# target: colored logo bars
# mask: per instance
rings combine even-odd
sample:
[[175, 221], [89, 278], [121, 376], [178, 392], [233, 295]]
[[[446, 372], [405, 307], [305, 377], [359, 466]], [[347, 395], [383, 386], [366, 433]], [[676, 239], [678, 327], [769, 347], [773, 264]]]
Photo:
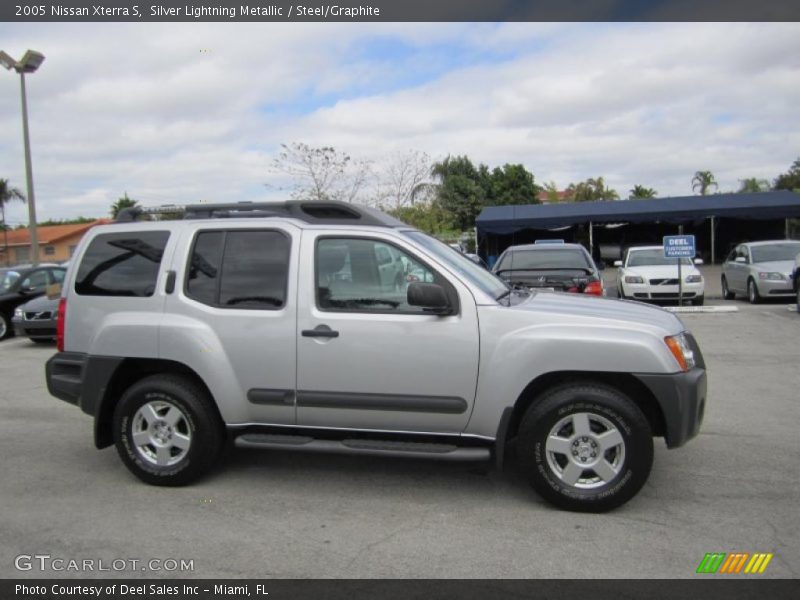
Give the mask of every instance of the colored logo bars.
[[716, 573], [725, 574], [759, 574], [764, 573], [773, 556], [773, 553], [706, 553], [696, 572], [702, 574], [712, 574]]

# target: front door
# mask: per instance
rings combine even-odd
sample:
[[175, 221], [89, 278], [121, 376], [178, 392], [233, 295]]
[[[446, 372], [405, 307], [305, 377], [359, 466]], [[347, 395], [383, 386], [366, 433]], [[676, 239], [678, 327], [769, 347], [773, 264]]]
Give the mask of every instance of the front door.
[[[304, 231], [301, 247], [301, 262], [298, 285], [297, 424], [301, 426], [395, 431], [457, 433], [465, 428], [473, 406], [477, 380], [479, 338], [476, 305], [470, 292], [460, 281], [437, 270], [398, 237], [343, 236], [332, 232]], [[434, 281], [446, 288], [456, 309], [451, 316], [436, 316], [407, 303], [407, 288], [410, 281]]]

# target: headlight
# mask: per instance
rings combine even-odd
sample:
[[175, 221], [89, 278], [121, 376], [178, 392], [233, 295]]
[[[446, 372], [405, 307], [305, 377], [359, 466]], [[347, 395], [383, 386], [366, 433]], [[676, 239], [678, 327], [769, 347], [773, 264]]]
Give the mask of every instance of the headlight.
[[19, 319], [23, 319], [24, 315], [23, 310], [20, 308], [16, 308], [14, 312], [14, 317]]
[[688, 283], [699, 283], [703, 281], [703, 280], [702, 276], [698, 274], [693, 274], [695, 275], [690, 275], [685, 278], [685, 282]]
[[776, 272], [759, 272], [759, 278], [763, 280], [774, 280], [781, 281], [785, 280], [785, 276], [783, 274]]
[[625, 276], [624, 281], [625, 279], [625, 283], [634, 284], [642, 284], [644, 283], [644, 279], [640, 276]]
[[664, 340], [670, 351], [683, 371], [687, 371], [695, 366], [695, 359], [693, 353], [689, 345], [684, 332], [677, 335], [665, 337]]

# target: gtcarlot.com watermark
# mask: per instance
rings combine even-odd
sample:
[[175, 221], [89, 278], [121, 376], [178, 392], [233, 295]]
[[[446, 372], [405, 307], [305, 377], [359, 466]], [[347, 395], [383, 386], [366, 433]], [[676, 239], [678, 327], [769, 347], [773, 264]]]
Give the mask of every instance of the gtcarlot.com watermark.
[[54, 556], [47, 554], [20, 554], [14, 558], [14, 567], [19, 571], [64, 572], [130, 572], [134, 571], [145, 572], [194, 572], [194, 559], [158, 558], [143, 559], [131, 558], [116, 558], [112, 559], [96, 558], [73, 558]]

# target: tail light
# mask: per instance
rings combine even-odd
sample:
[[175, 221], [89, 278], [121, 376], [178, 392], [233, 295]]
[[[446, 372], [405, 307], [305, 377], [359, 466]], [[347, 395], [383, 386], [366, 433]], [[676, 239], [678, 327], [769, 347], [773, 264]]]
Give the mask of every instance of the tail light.
[[591, 281], [585, 286], [584, 291], [585, 294], [601, 296], [603, 295], [603, 287], [601, 281]]
[[64, 338], [66, 315], [66, 298], [61, 297], [58, 306], [56, 327], [57, 349], [60, 353], [64, 351]]

